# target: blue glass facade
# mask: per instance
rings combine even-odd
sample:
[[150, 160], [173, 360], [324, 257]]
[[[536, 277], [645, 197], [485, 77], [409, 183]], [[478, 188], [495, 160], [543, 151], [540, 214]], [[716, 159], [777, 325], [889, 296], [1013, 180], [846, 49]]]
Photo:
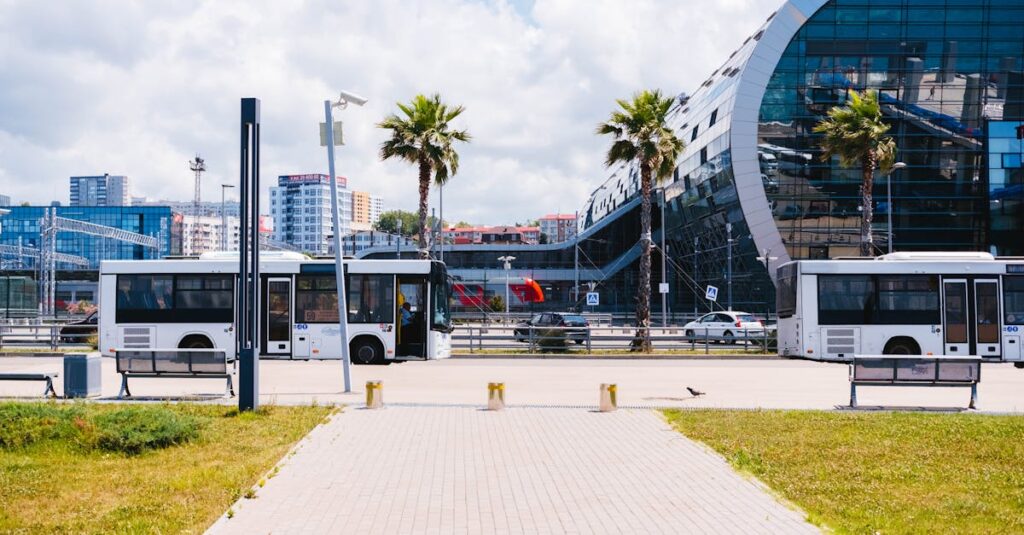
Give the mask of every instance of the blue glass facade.
[[[57, 216], [121, 229], [158, 238], [160, 245], [158, 250], [102, 237], [70, 232], [58, 232], [56, 247], [57, 252], [86, 257], [90, 264], [87, 268], [60, 264], [60, 269], [97, 270], [101, 260], [153, 259], [177, 253], [171, 247], [174, 228], [170, 207], [56, 207]], [[38, 249], [41, 241], [40, 222], [47, 207], [35, 206], [9, 207], [10, 213], [0, 216], [0, 244]], [[30, 269], [34, 266], [30, 260], [19, 261], [7, 255], [4, 259], [4, 265]]]
[[[878, 252], [924, 250], [994, 251], [999, 254], [1022, 255], [1020, 144], [1009, 130], [1024, 121], [1024, 0], [788, 0], [690, 95], [680, 95], [669, 119], [687, 145], [672, 180], [664, 186], [654, 213], [654, 242], [659, 245], [664, 231], [671, 311], [692, 312], [727, 306], [730, 284], [733, 309], [768, 313], [775, 308], [774, 268], [792, 259], [815, 259], [859, 255], [860, 170], [843, 168], [837, 160], [821, 161], [820, 137], [811, 130], [832, 107], [844, 104], [849, 90], [876, 90], [906, 168], [874, 181], [874, 241]], [[582, 211], [581, 266], [588, 270], [580, 282], [597, 281], [609, 310], [628, 311], [634, 303], [639, 235], [636, 169], [623, 165], [594, 192]], [[573, 244], [519, 248], [456, 248], [444, 257], [454, 273], [478, 278], [482, 266], [497, 272], [497, 258], [507, 252], [517, 257], [515, 275], [533, 276], [544, 287], [560, 288], [545, 305], [550, 308], [572, 307]], [[703, 299], [708, 285], [720, 288], [717, 306]], [[662, 278], [655, 268], [654, 288]]]

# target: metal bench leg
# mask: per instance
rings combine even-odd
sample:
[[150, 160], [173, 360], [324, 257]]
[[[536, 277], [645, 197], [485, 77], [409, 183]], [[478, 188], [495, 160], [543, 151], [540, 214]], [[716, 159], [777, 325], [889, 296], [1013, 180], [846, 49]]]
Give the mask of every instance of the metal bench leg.
[[856, 386], [856, 382], [851, 382], [850, 395], [850, 408], [857, 408]]
[[226, 396], [235, 397], [235, 393], [233, 387], [233, 381], [231, 375], [227, 375], [227, 389]]
[[128, 380], [126, 374], [122, 374], [122, 378], [121, 387], [118, 395], [118, 399], [122, 399], [127, 396], [127, 397], [131, 397], [130, 391], [128, 387]]
[[43, 393], [44, 398], [49, 397], [52, 393], [52, 397], [56, 399], [57, 395], [53, 386], [52, 378], [48, 377], [46, 379], [46, 388]]
[[977, 399], [977, 383], [973, 383], [971, 386], [971, 395], [970, 402], [968, 408], [971, 409], [976, 409]]

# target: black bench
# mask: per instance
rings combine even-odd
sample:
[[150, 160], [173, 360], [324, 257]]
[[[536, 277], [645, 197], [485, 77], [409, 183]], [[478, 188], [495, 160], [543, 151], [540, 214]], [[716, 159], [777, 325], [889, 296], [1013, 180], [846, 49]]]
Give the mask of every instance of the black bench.
[[[234, 396], [233, 381], [233, 371], [235, 359], [229, 359], [225, 350], [209, 349], [146, 349], [142, 350], [119, 350], [115, 351], [117, 371], [122, 377], [121, 387], [118, 398], [131, 397], [128, 382], [129, 377], [144, 378], [217, 378], [226, 380], [226, 389], [225, 396]], [[231, 363], [233, 370], [228, 370]]]
[[930, 356], [908, 355], [855, 355], [850, 364], [850, 408], [857, 408], [856, 386], [906, 386], [929, 387], [971, 387], [971, 395], [968, 408], [975, 409], [977, 402], [977, 386], [980, 381], [981, 357], [975, 356]]
[[53, 386], [53, 380], [60, 374], [56, 373], [0, 373], [0, 380], [17, 381], [45, 381], [46, 385], [43, 396], [46, 397], [52, 394], [53, 398], [57, 396]]

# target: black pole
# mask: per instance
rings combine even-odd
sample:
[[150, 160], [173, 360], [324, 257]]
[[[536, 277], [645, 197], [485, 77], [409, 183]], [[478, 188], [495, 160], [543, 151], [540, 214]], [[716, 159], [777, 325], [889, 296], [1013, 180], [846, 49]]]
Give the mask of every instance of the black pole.
[[259, 161], [260, 117], [260, 100], [255, 98], [242, 98], [241, 102], [240, 175], [240, 202], [239, 225], [240, 229], [238, 294], [237, 299], [237, 341], [240, 364], [239, 391], [239, 410], [250, 412], [259, 408], [259, 329], [260, 291], [259, 260]]

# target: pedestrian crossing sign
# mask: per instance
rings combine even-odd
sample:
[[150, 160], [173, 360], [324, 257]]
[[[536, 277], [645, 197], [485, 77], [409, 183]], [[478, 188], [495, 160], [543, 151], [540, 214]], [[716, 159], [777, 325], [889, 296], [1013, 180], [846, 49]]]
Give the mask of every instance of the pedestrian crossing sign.
[[588, 292], [586, 295], [586, 302], [587, 306], [599, 306], [599, 292]]
[[708, 285], [706, 289], [706, 298], [710, 301], [714, 302], [717, 301], [718, 289], [717, 287]]

